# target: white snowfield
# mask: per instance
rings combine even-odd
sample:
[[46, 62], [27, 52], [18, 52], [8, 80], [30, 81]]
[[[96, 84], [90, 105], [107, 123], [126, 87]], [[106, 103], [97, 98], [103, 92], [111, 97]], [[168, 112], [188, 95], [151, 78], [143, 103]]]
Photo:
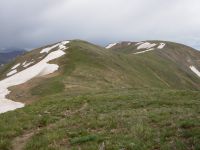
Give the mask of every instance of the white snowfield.
[[139, 54], [143, 53], [154, 50], [154, 48], [153, 48], [146, 50], [134, 53], [135, 54]]
[[156, 48], [161, 49], [163, 49], [164, 48], [166, 44], [164, 43], [160, 43], [160, 45]]
[[[25, 105], [24, 104], [19, 102], [15, 102], [11, 100], [7, 99], [1, 99], [0, 102], [0, 113], [5, 113], [5, 112], [13, 110], [24, 107]], [[1, 97], [1, 92], [0, 95]]]
[[[60, 49], [57, 50], [50, 53], [42, 60], [36, 64], [32, 66], [5, 79], [0, 81], [0, 113], [3, 113], [9, 111], [14, 110], [18, 108], [24, 107], [24, 105], [23, 103], [15, 102], [6, 98], [6, 94], [7, 96], [10, 92], [8, 89], [9, 87], [17, 85], [24, 83], [33, 78], [36, 77], [46, 75], [55, 72], [60, 67], [56, 64], [49, 64], [48, 62], [55, 59], [60, 57], [64, 55], [66, 53], [62, 50]], [[62, 45], [62, 49], [64, 48], [63, 45], [64, 46], [62, 43], [59, 44], [62, 44], [63, 46]], [[65, 47], [65, 49], [67, 49], [67, 47]], [[65, 43], [67, 42], [62, 42]]]
[[51, 50], [57, 47], [59, 45], [57, 44], [54, 45], [50, 47], [44, 48], [44, 49], [39, 52], [41, 53], [47, 53]]
[[58, 43], [50, 47], [45, 48], [39, 53], [49, 53], [49, 51], [59, 46], [59, 47], [61, 50], [65, 49], [65, 45], [69, 43], [69, 41], [64, 41], [60, 43]]
[[26, 63], [22, 66], [25, 68], [29, 66], [34, 63], [34, 61], [30, 61], [32, 62]]
[[157, 44], [156, 43], [152, 43], [152, 44], [148, 42], [140, 42], [135, 44], [136, 46], [139, 45], [137, 48], [138, 50], [142, 49], [146, 49], [146, 50], [134, 53], [132, 54], [139, 54], [154, 50], [159, 49], [163, 49], [164, 48], [166, 44], [164, 43], [160, 43], [157, 47]]
[[141, 44], [136, 48], [139, 49], [148, 49], [152, 48], [158, 44], [152, 43], [154, 44], [152, 44], [148, 42], [146, 42]]
[[21, 65], [19, 62], [18, 64], [14, 65], [11, 69], [11, 70], [15, 69]]
[[[65, 45], [70, 43], [70, 41], [63, 41], [59, 44], [62, 45], [64, 45], [65, 47]], [[66, 46], [66, 48], [67, 48], [67, 47]]]
[[22, 63], [23, 66], [28, 62], [26, 61]]
[[139, 42], [135, 44], [136, 46], [144, 43], [145, 42]]
[[200, 76], [200, 71], [194, 66], [190, 66], [190, 68], [199, 78]]
[[113, 44], [108, 44], [110, 45], [106, 46], [106, 49], [109, 49], [118, 44], [116, 43], [111, 43]]
[[14, 70], [13, 70], [8, 73], [7, 72], [7, 76], [10, 76], [18, 72], [17, 71], [16, 69]]

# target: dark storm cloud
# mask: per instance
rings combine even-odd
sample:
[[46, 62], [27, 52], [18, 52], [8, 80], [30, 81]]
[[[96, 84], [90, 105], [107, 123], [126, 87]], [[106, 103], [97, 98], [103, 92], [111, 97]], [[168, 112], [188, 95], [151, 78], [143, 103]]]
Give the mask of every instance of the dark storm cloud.
[[162, 0], [0, 0], [0, 47], [37, 47], [49, 43], [58, 41], [64, 39], [82, 39], [101, 44], [117, 41], [126, 40], [137, 41], [149, 39], [157, 39], [174, 41], [188, 44], [195, 47], [199, 47], [200, 37], [200, 21], [199, 17], [200, 11], [200, 0], [170, 0], [166, 1]]

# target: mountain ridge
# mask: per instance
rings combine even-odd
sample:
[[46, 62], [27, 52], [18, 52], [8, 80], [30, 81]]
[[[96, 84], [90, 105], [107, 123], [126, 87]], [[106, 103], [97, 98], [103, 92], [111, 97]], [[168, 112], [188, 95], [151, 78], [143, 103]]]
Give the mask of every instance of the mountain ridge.
[[[137, 49], [138, 45], [134, 45], [139, 43], [133, 43], [129, 45], [127, 44], [131, 42], [124, 43], [123, 41], [119, 48], [119, 45], [112, 47], [108, 49], [104, 49], [104, 48], [99, 46], [93, 45], [85, 41], [77, 40], [75, 40], [71, 42], [81, 44], [86, 47], [81, 47], [86, 51], [80, 51], [89, 55], [93, 55], [98, 57], [98, 58], [102, 57], [101, 59], [106, 62], [107, 67], [109, 66], [106, 59], [104, 58], [110, 59], [108, 58], [113, 59], [111, 63], [115, 63], [115, 64], [119, 63], [117, 61], [121, 61], [120, 63], [126, 63], [119, 59], [119, 54], [118, 54], [114, 52], [119, 52], [118, 49], [121, 49], [121, 52], [125, 52], [125, 54], [120, 55], [120, 58], [121, 57], [125, 57], [131, 61], [132, 57], [136, 58], [140, 61], [145, 61], [142, 59], [149, 59], [148, 62], [149, 60], [154, 58], [145, 58], [146, 57], [156, 57], [153, 59], [160, 59], [162, 60], [157, 60], [159, 64], [159, 61], [165, 61], [165, 63], [171, 62], [169, 63], [175, 63], [172, 65], [179, 65], [180, 68], [187, 73], [196, 77], [198, 77], [191, 71], [192, 70], [188, 67], [197, 65], [196, 70], [200, 69], [198, 61], [194, 61], [194, 60], [198, 60], [199, 57], [200, 59], [200, 52], [199, 52], [192, 48], [179, 44], [170, 42], [165, 45], [167, 47], [163, 47], [163, 49], [156, 49], [150, 52], [147, 51], [146, 53], [142, 54], [138, 53], [138, 56], [134, 56], [134, 53], [141, 51], [146, 50], [145, 48], [139, 49]], [[49, 46], [47, 46], [31, 51], [17, 59], [18, 60], [22, 61], [22, 57], [24, 62], [27, 61], [31, 61], [28, 63], [31, 63], [33, 58], [36, 57], [41, 57], [41, 59], [37, 58], [38, 59], [35, 63], [42, 59], [43, 55], [40, 56], [39, 51], [42, 49], [46, 49], [44, 48]], [[150, 42], [164, 43], [164, 41], [146, 41], [147, 43]], [[88, 46], [90, 46], [93, 48], [88, 49]], [[174, 44], [175, 45], [176, 45], [175, 49], [173, 49]], [[143, 55], [144, 55], [144, 58], [140, 58]], [[30, 66], [35, 64], [33, 62]], [[55, 45], [57, 44], [53, 44], [51, 45]], [[127, 50], [127, 46], [129, 49]], [[129, 51], [131, 52], [126, 53]], [[10, 63], [13, 64], [14, 66], [14, 63]], [[5, 69], [4, 71], [1, 72], [5, 72]], [[130, 65], [130, 63], [129, 64], [126, 65]], [[75, 47], [76, 49], [76, 44]], [[127, 66], [122, 66], [125, 67]], [[159, 65], [158, 68], [159, 70]], [[4, 76], [5, 78], [5, 73]], [[2, 79], [2, 74], [1, 77]]]
[[[1, 149], [10, 149], [17, 145], [15, 137], [22, 139], [27, 133], [31, 133], [27, 140], [23, 142], [24, 149], [46, 149], [50, 148], [55, 149], [69, 148], [96, 149], [104, 143], [106, 148], [118, 149], [122, 146], [126, 148], [135, 149], [139, 147], [143, 149], [164, 149], [167, 147], [180, 146], [179, 143], [183, 143], [188, 149], [193, 145], [198, 147], [198, 123], [200, 79], [197, 72], [200, 66], [198, 61], [193, 61], [200, 59], [200, 52], [186, 46], [160, 41], [145, 41], [139, 44], [135, 43], [130, 44], [126, 43], [119, 45], [115, 44], [106, 48], [81, 40], [71, 40], [69, 41], [63, 41], [45, 46], [26, 53], [4, 66], [0, 73], [0, 90], [2, 90], [0, 96], [13, 102], [17, 102], [26, 106], [14, 111], [10, 111], [0, 114], [0, 138], [2, 138], [0, 145]], [[11, 122], [15, 120], [15, 124], [10, 123], [7, 127], [5, 122]], [[187, 132], [192, 132], [192, 135], [183, 135]], [[178, 142], [172, 144], [169, 138]], [[155, 144], [158, 137], [161, 143]], [[50, 55], [56, 59], [48, 59]], [[190, 68], [191, 66], [194, 66], [197, 70]], [[127, 134], [126, 138], [120, 135]], [[58, 51], [60, 57], [56, 57]], [[184, 143], [185, 139], [190, 142]], [[130, 144], [134, 141], [137, 144]], [[168, 131], [172, 131], [169, 136]], [[148, 139], [143, 139], [144, 135]]]

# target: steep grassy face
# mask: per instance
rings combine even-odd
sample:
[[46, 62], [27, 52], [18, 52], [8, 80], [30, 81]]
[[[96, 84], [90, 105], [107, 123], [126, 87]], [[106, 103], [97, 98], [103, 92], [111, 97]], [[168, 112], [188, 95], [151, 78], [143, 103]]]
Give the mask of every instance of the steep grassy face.
[[[58, 72], [45, 77], [34, 79], [26, 83], [21, 86], [17, 86], [10, 88], [14, 91], [18, 90], [18, 94], [21, 87], [27, 92], [21, 93], [20, 97], [16, 95], [14, 99], [21, 101], [20, 99], [24, 97], [27, 99], [32, 99], [31, 96], [37, 96], [39, 97], [48, 95], [52, 93], [52, 95], [55, 91], [64, 92], [70, 94], [68, 95], [74, 94], [95, 92], [100, 91], [103, 89], [110, 89], [114, 88], [115, 89], [131, 87], [134, 83], [138, 81], [138, 79], [134, 77], [134, 78], [126, 72], [128, 68], [126, 67], [127, 63], [123, 59], [101, 47], [82, 41], [71, 41], [68, 46], [69, 48], [65, 52], [67, 53], [62, 58], [52, 61], [52, 63], [59, 64], [60, 68]], [[49, 85], [55, 85], [57, 86], [52, 86], [52, 88], [55, 87], [56, 89], [52, 91]], [[38, 50], [33, 52], [36, 53], [42, 49]], [[11, 96], [15, 93], [11, 92]], [[26, 96], [29, 92], [29, 97]], [[14, 63], [20, 63], [18, 61]], [[25, 58], [28, 56], [24, 56]], [[139, 81], [139, 85], [141, 85]]]
[[[163, 49], [157, 49], [143, 53], [133, 54], [143, 50], [137, 48], [137, 43], [129, 42], [119, 43], [109, 49], [94, 45], [84, 41], [74, 40], [67, 44], [66, 54], [61, 57], [48, 63], [59, 64], [59, 70], [51, 74], [45, 76], [34, 78], [23, 84], [10, 87], [11, 92], [7, 97], [13, 100], [20, 101], [28, 105], [23, 108], [2, 114], [0, 114], [0, 149], [6, 150], [15, 149], [40, 150], [49, 149], [53, 150], [72, 149], [132, 149], [140, 150], [159, 149], [165, 150], [170, 149], [178, 150], [195, 149], [200, 149], [200, 120], [199, 116], [200, 98], [200, 78], [189, 69], [189, 65], [195, 65], [197, 69], [199, 65], [197, 60], [200, 59], [199, 53], [191, 48], [179, 44], [167, 42]], [[6, 78], [6, 75], [14, 65], [28, 61], [28, 62], [35, 61], [30, 66], [36, 64], [48, 55], [39, 53], [45, 46], [27, 53], [7, 65], [1, 72], [1, 79]], [[50, 51], [58, 50], [57, 46]], [[147, 41], [160, 43], [163, 41]], [[25, 69], [18, 67], [19, 71]]]
[[[16, 86], [11, 88], [13, 92], [8, 96], [19, 101], [25, 101], [25, 99], [35, 99], [51, 94], [62, 92], [68, 93], [69, 95], [102, 91], [100, 90], [105, 89], [141, 88], [152, 87], [174, 89], [194, 89], [196, 90], [200, 88], [200, 78], [195, 75], [189, 68], [190, 65], [194, 65], [198, 67], [198, 58], [200, 58], [199, 52], [179, 44], [171, 43], [167, 42], [164, 48], [135, 55], [134, 53], [142, 50], [137, 50], [137, 43], [123, 42], [114, 46], [110, 49], [106, 49], [84, 41], [74, 40], [69, 43], [66, 51], [66, 55], [58, 59], [52, 61], [52, 63], [59, 64], [59, 71], [45, 77], [33, 79], [22, 86]], [[1, 74], [1, 78], [5, 78], [6, 74], [14, 64], [28, 62], [34, 61], [33, 65], [43, 59], [48, 54], [41, 54], [40, 52], [44, 47], [30, 52], [18, 58], [13, 62], [7, 65]], [[56, 50], [58, 48], [56, 47], [50, 51]], [[159, 44], [160, 42], [151, 41]], [[23, 69], [19, 67], [19, 71]], [[25, 91], [24, 93], [19, 91]]]
[[[183, 89], [188, 89], [186, 88], [195, 89], [200, 89], [200, 79], [195, 73], [191, 71], [190, 66], [192, 65], [199, 69], [200, 65], [199, 63], [200, 57], [200, 52], [191, 48], [187, 46], [175, 43], [162, 41], [145, 41], [152, 44], [156, 44], [153, 50], [142, 53], [136, 53], [139, 52], [144, 51], [144, 49], [138, 49], [139, 43], [122, 42], [117, 44], [111, 48], [109, 50], [120, 55], [127, 58], [133, 69], [137, 67], [137, 74], [141, 74], [143, 80], [147, 79], [149, 81], [154, 80], [153, 82], [147, 85], [159, 87], [161, 85], [160, 87], [164, 87]], [[165, 43], [165, 46], [161, 49], [155, 48], [161, 44], [159, 43]], [[155, 85], [156, 81], [155, 80], [160, 83]], [[145, 81], [147, 83], [149, 82]]]

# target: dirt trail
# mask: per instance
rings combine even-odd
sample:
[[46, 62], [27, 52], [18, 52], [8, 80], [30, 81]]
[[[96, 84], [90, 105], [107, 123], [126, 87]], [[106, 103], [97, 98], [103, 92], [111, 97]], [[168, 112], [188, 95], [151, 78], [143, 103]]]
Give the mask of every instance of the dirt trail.
[[29, 131], [25, 132], [21, 135], [15, 138], [14, 139], [12, 142], [12, 146], [13, 150], [22, 150], [26, 147], [25, 146], [29, 139], [32, 139], [30, 138], [41, 131], [41, 130], [46, 129], [50, 129], [56, 126], [56, 124], [58, 124], [60, 122], [64, 121], [66, 118], [67, 117], [77, 113], [79, 113], [85, 109], [88, 105], [86, 102], [82, 107], [72, 112], [68, 111], [64, 112], [64, 115], [65, 117], [54, 123], [47, 125], [49, 126], [42, 127]]
[[32, 131], [26, 132], [22, 135], [18, 137], [15, 138], [12, 143], [13, 150], [22, 150], [25, 146], [27, 142], [32, 136], [38, 132], [40, 131], [38, 130], [39, 131], [36, 130], [34, 131]]

